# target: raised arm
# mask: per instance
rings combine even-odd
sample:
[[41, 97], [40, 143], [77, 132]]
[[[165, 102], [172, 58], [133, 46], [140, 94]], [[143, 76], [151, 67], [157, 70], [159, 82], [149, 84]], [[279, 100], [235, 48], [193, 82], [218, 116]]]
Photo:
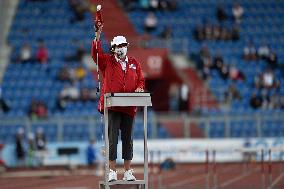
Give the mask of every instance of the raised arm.
[[102, 31], [103, 26], [101, 26], [96, 32], [96, 38], [92, 41], [92, 45], [91, 54], [93, 59], [96, 64], [98, 64], [100, 70], [104, 70], [106, 66], [106, 60], [108, 55], [104, 53], [102, 48], [100, 39], [100, 35]]

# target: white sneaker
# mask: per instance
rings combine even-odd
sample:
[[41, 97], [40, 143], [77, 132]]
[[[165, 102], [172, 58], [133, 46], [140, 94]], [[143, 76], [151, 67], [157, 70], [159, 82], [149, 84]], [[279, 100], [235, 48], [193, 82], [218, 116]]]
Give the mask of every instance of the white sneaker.
[[111, 169], [110, 169], [109, 173], [109, 177], [108, 181], [110, 182], [115, 181], [117, 181], [117, 172]]
[[126, 171], [125, 170], [123, 180], [126, 181], [135, 181], [136, 179], [134, 175], [133, 174], [134, 170], [133, 172], [133, 169], [131, 169]]

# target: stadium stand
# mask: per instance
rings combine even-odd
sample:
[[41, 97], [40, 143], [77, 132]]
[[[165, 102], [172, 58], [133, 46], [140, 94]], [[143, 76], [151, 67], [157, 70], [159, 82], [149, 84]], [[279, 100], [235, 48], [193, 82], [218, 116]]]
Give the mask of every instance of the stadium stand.
[[[279, 65], [271, 70], [280, 86], [267, 91], [270, 99], [273, 95], [283, 97], [284, 93], [283, 80], [283, 53], [284, 43], [282, 18], [284, 5], [283, 1], [260, 1], [256, 0], [248, 1], [238, 1], [244, 10], [244, 15], [239, 24], [239, 40], [219, 40], [213, 39], [199, 40], [195, 39], [195, 31], [198, 27], [206, 24], [219, 25], [229, 30], [235, 26], [235, 21], [231, 20], [232, 15], [231, 10], [233, 5], [232, 1], [184, 0], [186, 1], [178, 1], [176, 9], [158, 10], [154, 12], [158, 22], [156, 30], [149, 34], [153, 37], [159, 37], [165, 28], [170, 26], [172, 30], [172, 40], [188, 39], [187, 54], [196, 63], [196, 67], [202, 73], [202, 58], [199, 53], [203, 47], [207, 47], [212, 59], [220, 52], [223, 59], [224, 65], [240, 70], [245, 76], [244, 80], [223, 79], [217, 70], [211, 69], [208, 75], [208, 79], [204, 81], [218, 102], [221, 108], [203, 108], [201, 112], [203, 116], [211, 117], [217, 115], [249, 115], [254, 116], [254, 114], [267, 115], [271, 114], [282, 115], [284, 107], [266, 108], [259, 108], [255, 109], [250, 106], [250, 98], [253, 93], [262, 94], [262, 90], [256, 88], [254, 83], [258, 75], [264, 72], [267, 67], [267, 62], [263, 60], [248, 61], [243, 59], [244, 48], [252, 41], [257, 50], [263, 43], [267, 43], [272, 50], [277, 56]], [[97, 101], [77, 102], [68, 102], [64, 111], [59, 110], [56, 103], [60, 92], [68, 82], [57, 81], [57, 75], [61, 69], [67, 66], [71, 69], [78, 67], [79, 62], [73, 61], [67, 63], [64, 57], [75, 54], [79, 44], [83, 44], [84, 49], [89, 52], [90, 42], [94, 35], [91, 13], [86, 12], [83, 21], [74, 22], [74, 15], [67, 1], [60, 1], [52, 0], [44, 2], [20, 1], [9, 35], [9, 42], [13, 49], [11, 57], [11, 62], [6, 70], [2, 86], [2, 97], [10, 103], [11, 111], [0, 116], [9, 118], [18, 117], [25, 117], [29, 110], [31, 101], [35, 99], [43, 102], [47, 107], [47, 115], [52, 116], [64, 116], [68, 118], [76, 115], [100, 117], [96, 110]], [[248, 120], [237, 121], [233, 119], [230, 123], [230, 129], [229, 133], [231, 137], [245, 137], [264, 136], [284, 136], [283, 122], [279, 120], [271, 121], [265, 121], [261, 123], [261, 131], [259, 131], [254, 121]], [[62, 140], [88, 140], [89, 127], [85, 124], [64, 124], [63, 137], [56, 136], [58, 129], [53, 123], [47, 123], [42, 125], [32, 124], [33, 129], [40, 126], [44, 128], [49, 141]], [[22, 64], [16, 62], [22, 46], [27, 43], [31, 46], [33, 56], [37, 50], [39, 39], [44, 41], [49, 53], [49, 59], [46, 68], [35, 60]], [[148, 13], [138, 3], [133, 5], [127, 14], [137, 33], [144, 35], [144, 19]], [[210, 121], [209, 138], [222, 137], [226, 136], [225, 121]], [[84, 87], [91, 89], [95, 89], [97, 85], [92, 72], [85, 66], [84, 67], [87, 73], [83, 80], [76, 85], [80, 89]], [[5, 129], [1, 126], [1, 139], [5, 142], [11, 142], [18, 127], [24, 127], [24, 122], [21, 126], [17, 124]], [[229, 106], [223, 106], [225, 99], [225, 93], [230, 85], [234, 85], [240, 94], [241, 99], [232, 100]], [[229, 18], [220, 24], [215, 15], [218, 4], [222, 5]], [[162, 127], [158, 127], [158, 136], [162, 138], [170, 137], [169, 131]], [[134, 134], [136, 138], [141, 138], [141, 120], [137, 120]], [[183, 51], [178, 43], [171, 47], [178, 52]], [[94, 131], [97, 138], [101, 137], [100, 128], [96, 127]], [[199, 123], [199, 128], [204, 130], [204, 123]], [[70, 128], [76, 128], [76, 134], [72, 133]], [[153, 133], [149, 124], [149, 136]], [[152, 123], [153, 116], [150, 116], [149, 123]]]

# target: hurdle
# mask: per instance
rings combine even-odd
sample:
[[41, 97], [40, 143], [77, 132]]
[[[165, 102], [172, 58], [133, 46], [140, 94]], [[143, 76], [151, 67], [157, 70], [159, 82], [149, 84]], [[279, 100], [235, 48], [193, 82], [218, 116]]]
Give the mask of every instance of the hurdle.
[[[131, 185], [136, 185], [136, 188], [143, 189], [148, 189], [148, 158], [147, 135], [147, 110], [148, 106], [152, 106], [151, 97], [150, 93], [106, 93], [104, 96], [104, 119], [105, 125], [104, 129], [105, 143], [105, 171], [104, 180], [99, 182], [99, 189], [109, 189], [113, 186], [118, 185], [124, 185], [125, 187]], [[144, 142], [144, 176], [143, 180], [129, 181], [118, 180], [112, 182], [108, 182], [109, 170], [109, 148], [108, 125], [108, 108], [115, 106], [132, 106], [143, 107]]]

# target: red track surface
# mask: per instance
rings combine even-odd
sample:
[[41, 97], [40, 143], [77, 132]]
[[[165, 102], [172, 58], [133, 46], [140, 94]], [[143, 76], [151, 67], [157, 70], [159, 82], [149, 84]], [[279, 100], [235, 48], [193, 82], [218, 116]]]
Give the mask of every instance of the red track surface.
[[[268, 188], [269, 184], [268, 164], [264, 164], [264, 182], [262, 179], [261, 165], [255, 163], [247, 165], [238, 163], [239, 164], [217, 164], [214, 170], [214, 165], [209, 165], [210, 174], [206, 173], [204, 164], [177, 165], [176, 170], [170, 171], [164, 171], [159, 174], [157, 173], [150, 173], [149, 176], [150, 180], [149, 189], [157, 189], [160, 183], [161, 189], [205, 189], [208, 182], [209, 184], [208, 189], [217, 189], [216, 185], [220, 189], [257, 189]], [[0, 180], [0, 188], [3, 189], [77, 189], [98, 189], [98, 182], [103, 179], [96, 176], [88, 175], [83, 176], [77, 175], [61, 176], [48, 176], [43, 177], [35, 176], [31, 177], [23, 176], [6, 177], [10, 172], [21, 173], [21, 171], [8, 171], [8, 174], [1, 175]], [[274, 163], [272, 166], [271, 182], [274, 186], [273, 189], [284, 189], [284, 162], [280, 163]], [[138, 179], [142, 179], [142, 174], [136, 174]], [[34, 173], [38, 170], [31, 170], [30, 173]], [[126, 187], [114, 187], [117, 188], [128, 188]], [[209, 181], [206, 181], [207, 176]], [[262, 187], [264, 183], [264, 187]]]

